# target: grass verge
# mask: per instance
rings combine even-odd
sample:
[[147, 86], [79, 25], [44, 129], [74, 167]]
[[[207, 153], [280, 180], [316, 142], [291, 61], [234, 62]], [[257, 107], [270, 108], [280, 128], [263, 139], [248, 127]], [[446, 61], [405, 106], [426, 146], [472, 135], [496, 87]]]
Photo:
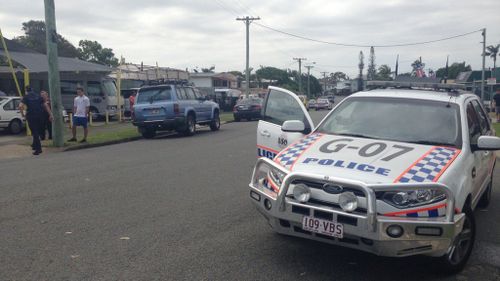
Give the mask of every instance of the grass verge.
[[499, 138], [500, 136], [500, 123], [492, 123], [493, 127], [495, 128], [496, 134]]
[[[65, 147], [87, 146], [92, 145], [97, 145], [103, 143], [116, 142], [129, 139], [135, 138], [140, 136], [140, 135], [135, 127], [130, 127], [124, 128], [118, 130], [114, 130], [94, 132], [90, 131], [86, 143], [72, 142], [65, 142]], [[53, 147], [52, 141], [44, 141], [42, 146]], [[80, 132], [80, 139], [82, 132]]]

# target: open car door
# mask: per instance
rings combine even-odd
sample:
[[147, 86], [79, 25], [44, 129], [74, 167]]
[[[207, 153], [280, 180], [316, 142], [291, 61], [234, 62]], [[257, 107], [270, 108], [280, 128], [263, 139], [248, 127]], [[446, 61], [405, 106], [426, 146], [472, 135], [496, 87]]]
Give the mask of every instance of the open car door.
[[[262, 120], [259, 121], [257, 131], [257, 149], [259, 157], [266, 157], [272, 159], [283, 149], [297, 140], [303, 137], [311, 132], [313, 128], [313, 123], [304, 105], [296, 94], [288, 90], [276, 87], [269, 86], [269, 91], [264, 101], [262, 112]], [[282, 127], [286, 121], [289, 121], [283, 128]], [[300, 130], [301, 124], [304, 129]]]

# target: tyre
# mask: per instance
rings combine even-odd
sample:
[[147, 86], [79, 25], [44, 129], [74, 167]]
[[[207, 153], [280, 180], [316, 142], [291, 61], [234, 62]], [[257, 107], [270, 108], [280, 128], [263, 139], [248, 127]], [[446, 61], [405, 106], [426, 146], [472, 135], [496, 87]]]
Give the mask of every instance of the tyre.
[[241, 118], [240, 117], [236, 117], [235, 115], [234, 119], [236, 122], [240, 122], [241, 120]]
[[18, 119], [15, 119], [11, 121], [8, 128], [9, 128], [10, 133], [14, 134], [18, 134], [22, 132], [23, 126], [22, 122]]
[[214, 115], [214, 117], [210, 124], [210, 128], [212, 131], [216, 131], [220, 129], [220, 119], [219, 112], [215, 112]]
[[195, 117], [193, 114], [189, 114], [186, 119], [186, 123], [184, 131], [181, 133], [186, 136], [191, 136], [195, 134], [196, 130], [196, 122]]
[[449, 249], [447, 254], [439, 258], [439, 263], [436, 269], [440, 272], [447, 274], [453, 274], [457, 273], [462, 270], [465, 266], [471, 254], [475, 238], [476, 225], [475, 224], [474, 214], [469, 203], [467, 203], [463, 210], [465, 214], [464, 222], [462, 231], [458, 234]]
[[493, 180], [492, 178], [489, 184], [481, 197], [479, 201], [477, 206], [480, 208], [487, 208], [491, 200], [492, 190], [492, 180]]
[[155, 137], [156, 135], [156, 131], [155, 129], [147, 128], [149, 129], [144, 129], [142, 132], [142, 136], [147, 139], [151, 139]]

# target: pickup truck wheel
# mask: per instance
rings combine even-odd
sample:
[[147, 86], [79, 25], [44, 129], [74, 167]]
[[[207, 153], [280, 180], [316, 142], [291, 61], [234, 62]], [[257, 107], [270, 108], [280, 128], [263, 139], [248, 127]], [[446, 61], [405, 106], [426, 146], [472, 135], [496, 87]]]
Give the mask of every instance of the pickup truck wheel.
[[186, 126], [184, 131], [183, 132], [184, 135], [187, 136], [191, 136], [195, 134], [196, 130], [196, 121], [194, 115], [190, 114], [189, 114], [186, 119]]
[[156, 135], [156, 130], [152, 129], [146, 129], [142, 132], [142, 136], [147, 139], [151, 139], [155, 137]]
[[489, 204], [491, 199], [492, 191], [492, 180], [493, 180], [492, 178], [488, 186], [483, 194], [480, 199], [477, 206], [480, 208], [484, 208], [488, 207]]
[[212, 131], [216, 131], [219, 130], [220, 126], [220, 117], [218, 112], [215, 112], [214, 115], [214, 117], [210, 124], [210, 128]]
[[9, 127], [8, 127], [11, 134], [17, 134], [21, 133], [23, 127], [22, 123], [19, 119], [15, 119], [10, 122]]
[[438, 271], [450, 274], [458, 273], [460, 271], [464, 268], [471, 254], [473, 246], [475, 239], [475, 232], [476, 228], [473, 210], [468, 203], [464, 208], [465, 217], [462, 231], [456, 236], [449, 249], [447, 254], [440, 258], [440, 263], [437, 269]]
[[241, 118], [239, 117], [234, 117], [234, 119], [236, 122], [240, 122], [241, 120]]

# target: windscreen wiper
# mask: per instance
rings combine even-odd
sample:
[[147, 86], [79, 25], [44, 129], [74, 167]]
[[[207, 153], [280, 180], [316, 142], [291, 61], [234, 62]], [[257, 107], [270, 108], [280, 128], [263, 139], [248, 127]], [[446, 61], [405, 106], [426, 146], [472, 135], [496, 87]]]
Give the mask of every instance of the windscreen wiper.
[[334, 133], [335, 135], [346, 136], [355, 137], [364, 138], [375, 139], [379, 139], [379, 138], [371, 136], [361, 134], [357, 134], [341, 133]]
[[416, 141], [408, 141], [406, 142], [412, 143], [426, 145], [443, 146], [449, 146], [456, 147], [456, 144], [452, 143], [440, 142], [432, 141], [422, 140], [418, 140]]

